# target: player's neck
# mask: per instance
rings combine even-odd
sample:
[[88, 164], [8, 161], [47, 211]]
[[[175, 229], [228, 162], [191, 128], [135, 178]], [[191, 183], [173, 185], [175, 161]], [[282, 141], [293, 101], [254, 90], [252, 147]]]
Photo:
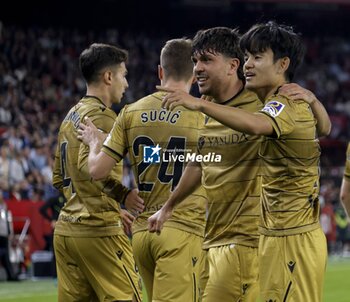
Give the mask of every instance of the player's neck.
[[243, 82], [240, 80], [236, 80], [238, 81], [231, 81], [229, 85], [222, 85], [222, 89], [218, 91], [218, 92], [216, 95], [212, 95], [217, 103], [223, 103], [237, 95], [243, 88]]
[[278, 93], [278, 89], [284, 84], [287, 82], [284, 80], [282, 80], [278, 82], [273, 84], [273, 85], [263, 87], [255, 91], [261, 101], [263, 101], [263, 102], [273, 95]]
[[172, 79], [167, 79], [169, 80], [163, 80], [161, 81], [161, 85], [167, 88], [176, 89], [182, 90], [186, 92], [189, 92], [191, 88], [191, 82], [180, 81], [176, 81]]
[[112, 104], [111, 103], [106, 93], [105, 93], [99, 89], [97, 89], [93, 87], [88, 87], [85, 95], [92, 96], [96, 97], [102, 101], [105, 106], [110, 108]]

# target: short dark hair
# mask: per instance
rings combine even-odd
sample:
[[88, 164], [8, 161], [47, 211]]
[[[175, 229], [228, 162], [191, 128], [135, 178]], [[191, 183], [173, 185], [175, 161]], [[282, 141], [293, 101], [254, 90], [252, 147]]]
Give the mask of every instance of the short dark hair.
[[126, 61], [128, 57], [128, 52], [115, 46], [106, 44], [98, 43], [92, 44], [80, 54], [79, 61], [79, 65], [82, 75], [87, 83], [96, 82], [99, 74], [104, 68], [120, 64]]
[[240, 45], [243, 51], [247, 51], [253, 54], [266, 51], [269, 47], [272, 51], [274, 56], [274, 61], [287, 56], [290, 60], [290, 64], [285, 74], [287, 80], [291, 81], [294, 77], [297, 69], [302, 63], [305, 53], [305, 47], [301, 40], [300, 34], [295, 33], [292, 27], [278, 24], [272, 20], [264, 24], [257, 24], [251, 27], [241, 38]]
[[244, 55], [239, 45], [240, 36], [237, 29], [233, 29], [226, 27], [215, 27], [203, 30], [199, 30], [196, 34], [193, 40], [193, 49], [192, 54], [197, 53], [202, 54], [205, 52], [214, 53], [212, 54], [218, 53], [230, 58], [235, 58], [239, 59], [240, 63], [238, 70], [237, 69], [238, 78], [244, 81], [245, 80], [243, 71], [244, 59]]
[[160, 60], [160, 64], [164, 72], [164, 76], [172, 78], [177, 81], [180, 80], [187, 80], [191, 78], [193, 74], [193, 64], [191, 60], [192, 45], [192, 41], [190, 39], [182, 38], [180, 39], [174, 39], [167, 41], [161, 51]]

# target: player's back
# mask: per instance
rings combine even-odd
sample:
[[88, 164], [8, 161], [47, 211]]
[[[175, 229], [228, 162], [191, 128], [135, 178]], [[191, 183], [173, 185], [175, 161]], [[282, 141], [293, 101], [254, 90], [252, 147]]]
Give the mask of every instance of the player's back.
[[[138, 216], [133, 228], [134, 232], [147, 229], [147, 218], [161, 208], [178, 182], [187, 163], [188, 155], [197, 151], [198, 129], [204, 122], [204, 116], [200, 113], [181, 108], [174, 111], [169, 111], [161, 108], [161, 102], [164, 95], [162, 92], [156, 92], [124, 108], [118, 117], [119, 129], [118, 133], [124, 137], [112, 137], [117, 145], [120, 140], [121, 152], [129, 152], [132, 169], [138, 184], [140, 195], [145, 201], [145, 211]], [[187, 198], [174, 212], [172, 217], [165, 226], [170, 226], [203, 235], [204, 230], [206, 201], [204, 190], [200, 188]]]
[[[88, 115], [94, 124], [102, 131], [108, 133], [112, 127], [116, 117], [115, 113], [104, 105], [99, 99], [92, 97], [85, 97], [76, 105], [70, 110], [61, 124], [58, 136], [58, 144], [56, 154], [54, 176], [53, 182], [56, 187], [61, 187], [67, 201], [60, 213], [60, 217], [55, 230], [57, 234], [76, 236], [92, 235], [96, 234], [96, 227], [99, 227], [100, 235], [110, 235], [115, 234], [116, 225], [120, 225], [119, 209], [119, 204], [113, 199], [102, 192], [103, 184], [101, 181], [92, 181], [87, 169], [87, 165], [88, 147], [81, 143], [77, 138], [77, 130], [81, 121]], [[116, 178], [116, 170], [114, 170], [111, 175]], [[121, 170], [119, 174], [121, 177]]]

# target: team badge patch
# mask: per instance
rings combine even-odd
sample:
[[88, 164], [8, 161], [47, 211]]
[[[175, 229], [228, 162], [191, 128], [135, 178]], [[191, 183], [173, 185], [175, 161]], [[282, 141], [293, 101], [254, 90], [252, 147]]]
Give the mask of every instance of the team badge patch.
[[273, 117], [277, 117], [283, 110], [285, 106], [285, 105], [277, 101], [271, 101], [267, 103], [261, 111], [268, 113], [269, 115]]

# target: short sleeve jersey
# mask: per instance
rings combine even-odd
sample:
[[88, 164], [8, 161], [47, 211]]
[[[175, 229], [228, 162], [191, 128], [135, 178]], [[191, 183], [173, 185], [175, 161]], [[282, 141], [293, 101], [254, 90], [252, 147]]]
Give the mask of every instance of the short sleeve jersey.
[[348, 143], [346, 154], [346, 160], [344, 173], [344, 177], [350, 181], [350, 143]]
[[261, 232], [266, 235], [277, 236], [291, 235], [313, 230], [319, 227], [319, 215], [320, 207], [318, 198], [319, 188], [319, 172], [320, 148], [316, 133], [315, 120], [311, 109], [307, 103], [302, 101], [296, 102], [277, 94], [267, 99], [263, 108], [260, 112], [268, 118], [275, 132], [275, 137], [266, 137], [260, 148], [260, 154], [262, 158], [262, 219]]
[[[211, 118], [207, 117], [205, 125], [201, 131], [198, 146], [200, 153], [204, 155], [212, 152], [221, 155], [221, 162], [202, 162], [202, 183], [206, 190], [208, 198], [208, 214], [204, 244], [204, 248], [207, 248], [230, 244], [238, 244], [253, 247], [258, 247], [258, 227], [260, 212], [260, 201], [261, 179], [259, 173], [260, 161], [258, 152], [262, 138], [258, 136], [245, 134], [227, 127]], [[251, 112], [255, 112], [261, 109], [263, 104], [254, 93], [244, 89], [235, 97], [223, 105], [244, 109]]]
[[[204, 116], [200, 113], [191, 111], [181, 108], [174, 111], [168, 111], [161, 108], [161, 103], [164, 93], [156, 92], [124, 108], [119, 115], [110, 134], [105, 140], [102, 151], [118, 161], [128, 152], [134, 175], [137, 181], [141, 197], [145, 202], [145, 210], [137, 218], [133, 226], [133, 232], [147, 230], [147, 218], [161, 208], [179, 181], [187, 162], [186, 155], [197, 151], [198, 129], [204, 122]], [[204, 191], [201, 187], [179, 205], [175, 210], [170, 220], [166, 222], [165, 226], [170, 226], [203, 236], [205, 221], [206, 199]]]
[[[103, 181], [92, 181], [87, 169], [87, 160], [89, 151], [87, 147], [77, 139], [77, 131], [79, 124], [85, 117], [89, 117], [98, 129], [106, 133], [110, 131], [116, 118], [115, 112], [104, 105], [101, 100], [94, 97], [84, 97], [81, 101], [70, 110], [61, 124], [58, 136], [58, 143], [55, 158], [55, 166], [53, 174], [53, 184], [62, 190], [67, 201], [60, 212], [59, 219], [55, 227], [55, 233], [60, 235], [86, 237], [120, 235], [123, 231], [119, 213], [120, 209], [119, 203], [115, 200], [107, 196], [103, 191], [104, 185]], [[115, 179], [120, 183], [122, 172], [122, 166], [118, 165], [108, 178]]]

